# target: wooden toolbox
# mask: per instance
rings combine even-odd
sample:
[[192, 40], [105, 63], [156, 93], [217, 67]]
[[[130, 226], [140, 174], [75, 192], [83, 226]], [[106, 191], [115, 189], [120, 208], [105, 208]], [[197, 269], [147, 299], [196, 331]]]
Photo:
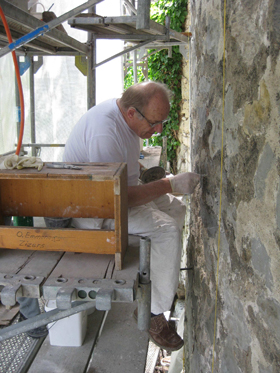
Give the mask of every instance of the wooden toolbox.
[[87, 218], [106, 218], [115, 219], [115, 230], [96, 229], [86, 230], [68, 228], [62, 229], [53, 228], [17, 227], [0, 225], [0, 247], [12, 249], [39, 250], [82, 252], [100, 254], [115, 254], [115, 261], [116, 269], [121, 270], [123, 257], [128, 244], [127, 195], [127, 167], [125, 163], [91, 163], [81, 166], [81, 170], [44, 168], [39, 172], [35, 169], [9, 170], [0, 170], [0, 224], [4, 224], [3, 217], [8, 216], [58, 217]]

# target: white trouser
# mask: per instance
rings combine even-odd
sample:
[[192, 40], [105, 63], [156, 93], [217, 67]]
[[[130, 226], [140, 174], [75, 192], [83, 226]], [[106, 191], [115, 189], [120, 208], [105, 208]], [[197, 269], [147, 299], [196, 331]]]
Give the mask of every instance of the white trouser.
[[[131, 208], [128, 211], [128, 234], [150, 237], [151, 241], [151, 270], [152, 296], [151, 313], [158, 314], [170, 310], [178, 286], [181, 255], [181, 239], [186, 210], [185, 205], [178, 199], [172, 195], [167, 194], [145, 205]], [[113, 224], [115, 222], [110, 219], [73, 219], [73, 224], [78, 228], [107, 228], [114, 229]]]

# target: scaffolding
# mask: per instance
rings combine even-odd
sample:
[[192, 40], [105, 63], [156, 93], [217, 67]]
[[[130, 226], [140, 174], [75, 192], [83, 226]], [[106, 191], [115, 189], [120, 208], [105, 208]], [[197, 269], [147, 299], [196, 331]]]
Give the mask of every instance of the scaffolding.
[[[134, 81], [137, 82], [137, 66], [141, 66], [147, 79], [147, 50], [152, 49], [158, 50], [167, 49], [171, 58], [172, 54], [172, 46], [176, 45], [185, 46], [189, 41], [189, 36], [170, 29], [170, 20], [168, 16], [164, 26], [150, 20], [150, 0], [139, 1], [136, 9], [134, 0], [123, 0], [123, 15], [118, 17], [105, 17], [95, 14], [95, 5], [105, 0], [91, 0], [56, 18], [51, 12], [43, 12], [43, 21], [52, 18], [49, 22], [42, 21], [27, 12], [4, 0], [0, 0], [0, 4], [6, 17], [14, 42], [9, 45], [2, 21], [0, 21], [0, 57], [14, 50], [18, 56], [25, 56], [27, 66], [30, 70], [31, 142], [22, 144], [22, 154], [24, 154], [24, 147], [30, 147], [33, 156], [38, 155], [41, 147], [65, 146], [62, 144], [36, 144], [36, 137], [34, 83], [34, 75], [43, 63], [43, 56], [75, 56], [75, 63], [77, 67], [87, 78], [87, 107], [90, 108], [96, 104], [96, 80], [95, 69], [100, 66], [120, 56], [124, 56], [124, 71], [130, 66], [134, 66]], [[124, 48], [118, 53], [96, 64], [96, 41], [101, 39], [124, 40]], [[63, 30], [61, 23], [66, 21], [73, 28], [85, 31], [88, 35], [86, 43], [82, 43], [71, 37]], [[16, 95], [16, 106], [19, 107], [19, 99]], [[11, 149], [6, 155], [15, 152]], [[19, 123], [17, 123], [18, 134], [19, 136]], [[86, 9], [89, 13], [81, 13]], [[37, 60], [33, 59], [36, 55]]]

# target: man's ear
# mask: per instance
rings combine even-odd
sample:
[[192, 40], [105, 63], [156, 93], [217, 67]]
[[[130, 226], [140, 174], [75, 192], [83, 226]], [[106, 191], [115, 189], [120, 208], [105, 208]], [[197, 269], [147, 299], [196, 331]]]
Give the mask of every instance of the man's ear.
[[135, 109], [132, 107], [130, 107], [127, 111], [127, 115], [129, 119], [132, 119], [133, 118], [135, 113]]

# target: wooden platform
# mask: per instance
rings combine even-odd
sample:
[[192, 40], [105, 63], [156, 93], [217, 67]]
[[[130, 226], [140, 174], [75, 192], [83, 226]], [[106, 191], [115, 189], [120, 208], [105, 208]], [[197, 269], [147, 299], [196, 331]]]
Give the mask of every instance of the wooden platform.
[[133, 42], [138, 42], [148, 40], [163, 42], [188, 42], [188, 37], [183, 34], [153, 21], [149, 19], [149, 28], [141, 29], [137, 29], [137, 16], [129, 16], [105, 17], [93, 15], [88, 13], [84, 13], [70, 19], [68, 22], [73, 28], [77, 28], [83, 30], [93, 32], [95, 39], [118, 39]]
[[[77, 287], [77, 295], [71, 300], [93, 300], [83, 295], [80, 299], [78, 290], [83, 289], [89, 293], [91, 290], [95, 290], [101, 287], [100, 283], [104, 282], [111, 286], [115, 286], [119, 294], [124, 293], [123, 300], [126, 301], [135, 297], [138, 284], [139, 256], [139, 242], [140, 238], [135, 236], [129, 236], [129, 245], [125, 256], [122, 271], [117, 271], [115, 264], [115, 259], [114, 255], [103, 255], [84, 253], [73, 253], [38, 251], [0, 249], [0, 286], [6, 286], [21, 283], [23, 296], [28, 296], [35, 297], [30, 294], [46, 294], [45, 299], [55, 299], [56, 292], [65, 285], [68, 286]], [[55, 281], [58, 279], [63, 279], [66, 281]], [[121, 295], [116, 299], [120, 301]]]
[[132, 315], [134, 310], [137, 306], [136, 302], [131, 304], [123, 304], [117, 303], [113, 304], [112, 310], [108, 312], [102, 331], [100, 330], [105, 313], [100, 311], [96, 311], [88, 317], [88, 328], [86, 338], [84, 344], [80, 347], [63, 347], [51, 346], [47, 337], [42, 345], [40, 350], [28, 371], [30, 373], [63, 373], [81, 373], [85, 372], [112, 373], [136, 372], [143, 373], [145, 369], [146, 359], [148, 347], [148, 333], [137, 330], [137, 324], [134, 320]]
[[[112, 303], [112, 308], [108, 313], [105, 321], [106, 312], [102, 311], [96, 311], [88, 317], [88, 329], [84, 344], [80, 347], [63, 347], [51, 346], [47, 336], [31, 366], [29, 372], [75, 373], [84, 372], [87, 367], [88, 372], [119, 373], [134, 371], [135, 372], [144, 372], [148, 343], [148, 334], [138, 330], [137, 324], [133, 318], [133, 312], [137, 305], [137, 301], [127, 303]], [[24, 275], [28, 277], [35, 276], [43, 276], [45, 280], [41, 292], [50, 279], [65, 277], [70, 282], [74, 279], [111, 279], [117, 282], [121, 280], [132, 284], [134, 295], [136, 295], [136, 290], [139, 259], [139, 237], [129, 235], [129, 245], [124, 262], [123, 270], [117, 272], [114, 267], [114, 255], [102, 255], [83, 253], [66, 253], [0, 249], [0, 273], [8, 275]], [[103, 321], [104, 326], [101, 332]]]

